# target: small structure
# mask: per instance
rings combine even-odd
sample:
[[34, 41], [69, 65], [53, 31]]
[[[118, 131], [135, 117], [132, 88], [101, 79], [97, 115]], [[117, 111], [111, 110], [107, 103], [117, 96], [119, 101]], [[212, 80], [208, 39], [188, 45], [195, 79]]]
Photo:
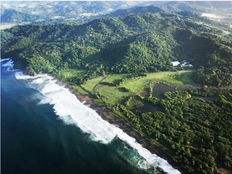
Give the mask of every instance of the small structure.
[[183, 68], [193, 68], [193, 65], [188, 62], [184, 60], [184, 61], [181, 62], [180, 67]]
[[180, 62], [178, 61], [174, 61], [170, 63], [175, 67], [186, 68], [193, 68], [193, 65], [188, 62], [189, 61], [184, 60]]
[[175, 67], [181, 64], [180, 63], [179, 61], [174, 61], [170, 63]]

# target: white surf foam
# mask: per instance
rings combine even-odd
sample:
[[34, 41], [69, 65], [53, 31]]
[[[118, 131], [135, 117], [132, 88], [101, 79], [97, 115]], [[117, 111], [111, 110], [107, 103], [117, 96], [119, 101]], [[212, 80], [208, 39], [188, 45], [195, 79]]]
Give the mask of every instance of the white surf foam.
[[0, 62], [7, 61], [8, 60], [9, 62], [10, 58], [3, 58], [5, 59], [0, 59]]
[[71, 93], [68, 89], [62, 86], [57, 84], [55, 80], [49, 75], [45, 75], [29, 76], [22, 73], [17, 72], [15, 75], [17, 79], [26, 80], [31, 87], [41, 92], [46, 98], [41, 101], [40, 104], [48, 103], [52, 104], [55, 112], [66, 124], [74, 124], [80, 128], [84, 132], [89, 134], [92, 140], [101, 142], [107, 144], [111, 142], [116, 136], [123, 141], [133, 148], [152, 166], [161, 168], [165, 172], [169, 174], [181, 174], [178, 170], [173, 168], [167, 161], [152, 153], [141, 145], [133, 138], [128, 135], [119, 128], [111, 124], [104, 120], [92, 109], [85, 105], [77, 99], [75, 95]]
[[[9, 71], [13, 70], [14, 63], [13, 62], [10, 58], [5, 58], [7, 59], [1, 59], [0, 63], [1, 61], [1, 64], [2, 62], [1, 67], [6, 67], [7, 69], [7, 71]], [[4, 64], [4, 62], [5, 62], [5, 63]]]

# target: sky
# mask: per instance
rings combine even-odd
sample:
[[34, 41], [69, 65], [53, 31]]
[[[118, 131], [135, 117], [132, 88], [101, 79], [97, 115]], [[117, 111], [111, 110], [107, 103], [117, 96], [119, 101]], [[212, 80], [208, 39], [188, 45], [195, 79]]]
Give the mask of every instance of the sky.
[[[25, 0], [28, 1], [126, 1], [124, 0]], [[11, 2], [15, 1], [19, 2], [22, 1], [26, 1], [24, 0], [0, 0], [0, 2], [7, 2], [11, 1]], [[125, 0], [128, 1], [157, 1], [155, 0]], [[232, 0], [210, 0], [213, 1], [232, 1]], [[187, 1], [205, 1], [203, 0], [184, 0]], [[173, 1], [184, 1], [182, 0], [170, 0]], [[156, 0], [159, 1], [169, 1], [167, 0]]]

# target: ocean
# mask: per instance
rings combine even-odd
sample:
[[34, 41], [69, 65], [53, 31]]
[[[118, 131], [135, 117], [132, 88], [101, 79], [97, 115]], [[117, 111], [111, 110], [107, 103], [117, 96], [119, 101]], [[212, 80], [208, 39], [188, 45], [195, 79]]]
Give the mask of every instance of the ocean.
[[9, 59], [2, 59], [1, 64], [1, 161], [2, 174], [94, 174], [150, 174], [148, 173], [161, 174], [156, 169], [157, 166], [168, 173], [179, 174], [180, 172], [172, 167], [167, 161], [150, 152], [137, 143], [135, 139], [129, 136], [116, 126], [110, 124], [104, 120], [93, 110], [80, 101], [66, 88], [57, 84], [53, 78], [47, 75], [40, 75], [33, 77], [25, 75], [19, 70], [13, 69], [13, 62]]

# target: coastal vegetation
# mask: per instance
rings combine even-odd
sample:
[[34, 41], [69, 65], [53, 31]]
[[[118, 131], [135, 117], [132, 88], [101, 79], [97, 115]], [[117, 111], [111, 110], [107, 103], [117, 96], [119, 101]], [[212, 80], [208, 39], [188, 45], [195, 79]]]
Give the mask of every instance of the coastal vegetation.
[[[130, 125], [150, 139], [151, 143], [169, 154], [173, 160], [188, 171], [188, 173], [218, 173], [218, 166], [223, 166], [227, 168], [231, 168], [231, 146], [231, 135], [232, 131], [231, 127], [232, 121], [231, 109], [232, 104], [231, 100], [232, 94], [232, 90], [224, 89], [198, 88], [193, 86], [190, 90], [181, 90], [173, 92], [168, 92], [164, 93], [162, 98], [157, 98], [152, 94], [148, 94], [147, 97], [142, 96], [142, 91], [131, 91], [131, 86], [126, 87], [126, 83], [133, 83], [135, 88], [140, 84], [132, 82], [136, 80], [132, 78], [128, 79], [120, 85], [114, 85], [115, 79], [102, 77], [101, 79], [87, 81], [82, 87], [96, 96], [99, 103], [104, 103], [111, 111], [130, 124]], [[143, 85], [144, 88], [151, 87], [149, 83]], [[163, 83], [163, 80], [155, 80], [156, 82]], [[120, 90], [121, 86], [125, 87], [124, 91]], [[182, 83], [180, 79], [176, 84]], [[147, 78], [139, 77], [144, 80]], [[153, 89], [155, 94], [156, 88]], [[94, 85], [94, 87], [88, 84]]]
[[[192, 71], [183, 70], [175, 72], [164, 72], [150, 73], [135, 77], [127, 74], [111, 74], [94, 78], [85, 82], [81, 85], [77, 85], [69, 81], [70, 76], [63, 79], [84, 95], [87, 94], [94, 97], [97, 103], [106, 107], [118, 117], [126, 122], [137, 131], [149, 139], [152, 144], [163, 152], [168, 154], [167, 156], [189, 173], [219, 173], [218, 167], [230, 168], [232, 163], [231, 158], [231, 138], [232, 128], [231, 130], [232, 120], [231, 110], [232, 104], [232, 89], [208, 87], [202, 87], [195, 84], [190, 80], [193, 73]], [[164, 85], [171, 86], [165, 91], [160, 94], [160, 88], [165, 88]], [[154, 85], [155, 83], [164, 84], [163, 86]], [[162, 97], [157, 98], [157, 95]]]
[[[212, 35], [209, 30], [180, 14], [168, 13], [157, 9], [153, 12], [120, 16], [94, 20], [82, 25], [59, 24], [55, 25], [32, 25], [18, 26], [1, 32], [2, 40], [2, 57], [12, 57], [17, 65], [22, 67], [32, 74], [39, 73], [49, 73], [59, 78], [84, 95], [91, 97], [97, 104], [105, 107], [117, 117], [123, 120], [135, 130], [148, 139], [153, 146], [158, 148], [162, 153], [182, 170], [187, 173], [212, 174], [220, 173], [219, 167], [229, 171], [232, 166], [232, 91], [231, 87], [232, 81], [232, 44], [223, 40], [219, 37]], [[194, 67], [176, 67], [172, 65], [172, 61], [186, 61]]]
[[232, 54], [231, 43], [224, 41], [208, 32], [207, 28], [188, 20], [183, 16], [171, 13], [170, 14], [156, 8], [154, 13], [145, 13], [116, 17], [112, 17], [94, 20], [88, 23], [81, 25], [58, 24], [56, 25], [34, 25], [18, 26], [8, 30], [1, 32], [2, 40], [2, 56], [7, 57], [15, 57], [15, 61], [19, 62], [31, 72], [35, 73], [44, 72], [50, 73], [55, 71], [59, 71], [63, 69], [72, 68], [86, 71], [86, 75], [80, 80], [80, 83], [105, 73], [119, 73], [117, 74], [129, 73], [135, 75], [149, 72], [166, 71], [172, 71], [178, 69], [171, 64], [172, 61], [186, 61], [192, 64], [195, 70], [192, 79], [197, 83], [205, 85], [216, 86], [230, 85], [232, 82], [231, 71], [231, 58]]

